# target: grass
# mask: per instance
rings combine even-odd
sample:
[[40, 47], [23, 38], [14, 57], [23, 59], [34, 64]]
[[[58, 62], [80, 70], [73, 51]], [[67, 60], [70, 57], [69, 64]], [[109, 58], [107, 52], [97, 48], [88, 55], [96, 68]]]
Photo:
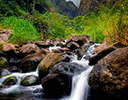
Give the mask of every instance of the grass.
[[19, 17], [19, 19], [13, 16], [11, 17], [5, 18], [2, 22], [3, 28], [5, 29], [9, 29], [13, 30], [12, 36], [11, 37], [9, 41], [9, 42], [20, 45], [29, 41], [36, 41], [40, 35], [37, 31], [36, 29], [31, 22], [26, 21], [28, 20], [20, 19]]

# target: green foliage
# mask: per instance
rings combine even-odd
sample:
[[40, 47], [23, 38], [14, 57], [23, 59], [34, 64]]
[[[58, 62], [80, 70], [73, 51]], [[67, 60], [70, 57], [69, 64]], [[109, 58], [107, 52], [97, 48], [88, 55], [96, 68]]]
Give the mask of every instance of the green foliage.
[[33, 41], [38, 39], [38, 36], [41, 35], [37, 33], [36, 28], [33, 26], [34, 25], [26, 20], [18, 18], [20, 19], [15, 18], [17, 17], [11, 16], [13, 17], [6, 18], [4, 19], [3, 24], [3, 25], [5, 29], [9, 29], [13, 30], [13, 33], [9, 41], [9, 42], [21, 45], [21, 44], [25, 43], [29, 41]]
[[20, 0], [0, 0], [0, 17], [12, 16], [13, 15], [20, 16], [26, 14], [25, 11], [26, 10], [22, 7], [21, 7], [24, 3], [24, 1], [22, 0], [18, 1]]

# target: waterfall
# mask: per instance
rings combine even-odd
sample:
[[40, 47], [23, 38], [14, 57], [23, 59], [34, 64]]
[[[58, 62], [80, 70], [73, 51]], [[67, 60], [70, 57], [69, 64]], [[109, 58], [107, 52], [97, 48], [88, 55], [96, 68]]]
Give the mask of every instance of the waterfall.
[[[89, 65], [89, 61], [85, 59], [84, 58], [85, 55], [84, 55], [81, 60], [74, 60], [71, 62], [75, 62], [79, 64], [80, 65], [81, 65], [85, 68], [87, 69], [81, 73], [81, 74], [73, 76], [72, 84], [72, 88], [70, 96], [69, 95], [68, 100], [87, 100], [88, 98], [89, 93], [90, 91], [90, 87], [88, 83], [88, 81], [89, 75], [93, 68], [93, 66], [89, 66], [88, 63]], [[100, 45], [101, 44], [93, 44], [95, 45], [90, 46], [87, 51], [87, 55], [91, 55], [91, 54], [94, 49]], [[64, 100], [63, 98], [62, 100]]]
[[69, 99], [70, 100], [87, 100], [90, 88], [88, 84], [88, 76], [90, 73], [93, 67], [92, 66], [90, 67], [86, 70], [81, 73], [82, 74], [73, 77], [72, 87], [73, 85], [71, 95]]

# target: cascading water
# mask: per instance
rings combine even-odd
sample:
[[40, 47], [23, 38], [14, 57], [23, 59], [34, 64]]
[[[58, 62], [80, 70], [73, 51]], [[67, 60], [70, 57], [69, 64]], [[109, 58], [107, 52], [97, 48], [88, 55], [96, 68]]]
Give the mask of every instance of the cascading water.
[[[88, 97], [90, 90], [90, 86], [88, 85], [88, 81], [89, 75], [92, 70], [93, 66], [89, 66], [88, 63], [89, 65], [89, 61], [85, 59], [84, 60], [84, 55], [81, 60], [74, 60], [71, 62], [75, 62], [79, 64], [80, 65], [81, 65], [85, 68], [87, 69], [80, 74], [78, 75], [75, 75], [73, 78], [72, 84], [72, 88], [70, 96], [69, 95], [68, 100], [87, 100], [88, 98]], [[87, 55], [91, 55], [91, 53], [98, 45], [99, 47], [99, 44], [95, 44], [95, 45], [90, 46], [87, 51]]]
[[[88, 77], [93, 67], [88, 65], [89, 61], [85, 59], [84, 60], [84, 55], [83, 58], [81, 60], [77, 60], [78, 57], [75, 55], [71, 55], [71, 59], [73, 63], [74, 62], [84, 67], [86, 70], [81, 73], [81, 74], [73, 76], [72, 86], [72, 90], [70, 96], [68, 97], [63, 98], [60, 100], [87, 100], [90, 88], [88, 84]], [[21, 78], [25, 77], [26, 76], [31, 75], [38, 76], [38, 66], [37, 69], [35, 72], [23, 73], [12, 73], [11, 75], [7, 76], [4, 77], [0, 79], [0, 85], [2, 85], [3, 81], [7, 79], [7, 78], [11, 76], [15, 76], [17, 80], [17, 83], [16, 84], [9, 87], [7, 87], [0, 89], [0, 95], [1, 93], [6, 94], [10, 94], [14, 93], [14, 94], [18, 93], [20, 94], [25, 93], [26, 95], [30, 95], [28, 96], [30, 97], [34, 95], [32, 94], [34, 90], [38, 88], [42, 88], [41, 85], [28, 86], [26, 87], [20, 85]], [[95, 44], [97, 45], [90, 46], [87, 51], [87, 55], [91, 55], [91, 52], [100, 44]], [[61, 47], [55, 45], [55, 46], [48, 49], [52, 52], [53, 49], [56, 49]], [[40, 98], [36, 97], [37, 98], [39, 99], [37, 100], [46, 100], [41, 97]], [[28, 92], [29, 91], [32, 93], [30, 94], [26, 94], [26, 91]], [[57, 100], [59, 99], [55, 99], [53, 100]], [[40, 97], [42, 95], [41, 93]], [[52, 100], [54, 99], [49, 99]]]

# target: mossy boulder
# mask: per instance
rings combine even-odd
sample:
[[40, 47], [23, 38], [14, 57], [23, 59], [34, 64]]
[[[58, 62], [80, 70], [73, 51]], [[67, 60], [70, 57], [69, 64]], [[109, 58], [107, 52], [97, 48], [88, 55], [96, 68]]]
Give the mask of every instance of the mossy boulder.
[[20, 85], [24, 86], [28, 86], [37, 85], [39, 84], [39, 81], [37, 76], [30, 75], [25, 77], [24, 75], [21, 79], [21, 81]]
[[17, 78], [15, 76], [11, 76], [9, 77], [1, 84], [6, 85], [15, 85], [17, 82]]

